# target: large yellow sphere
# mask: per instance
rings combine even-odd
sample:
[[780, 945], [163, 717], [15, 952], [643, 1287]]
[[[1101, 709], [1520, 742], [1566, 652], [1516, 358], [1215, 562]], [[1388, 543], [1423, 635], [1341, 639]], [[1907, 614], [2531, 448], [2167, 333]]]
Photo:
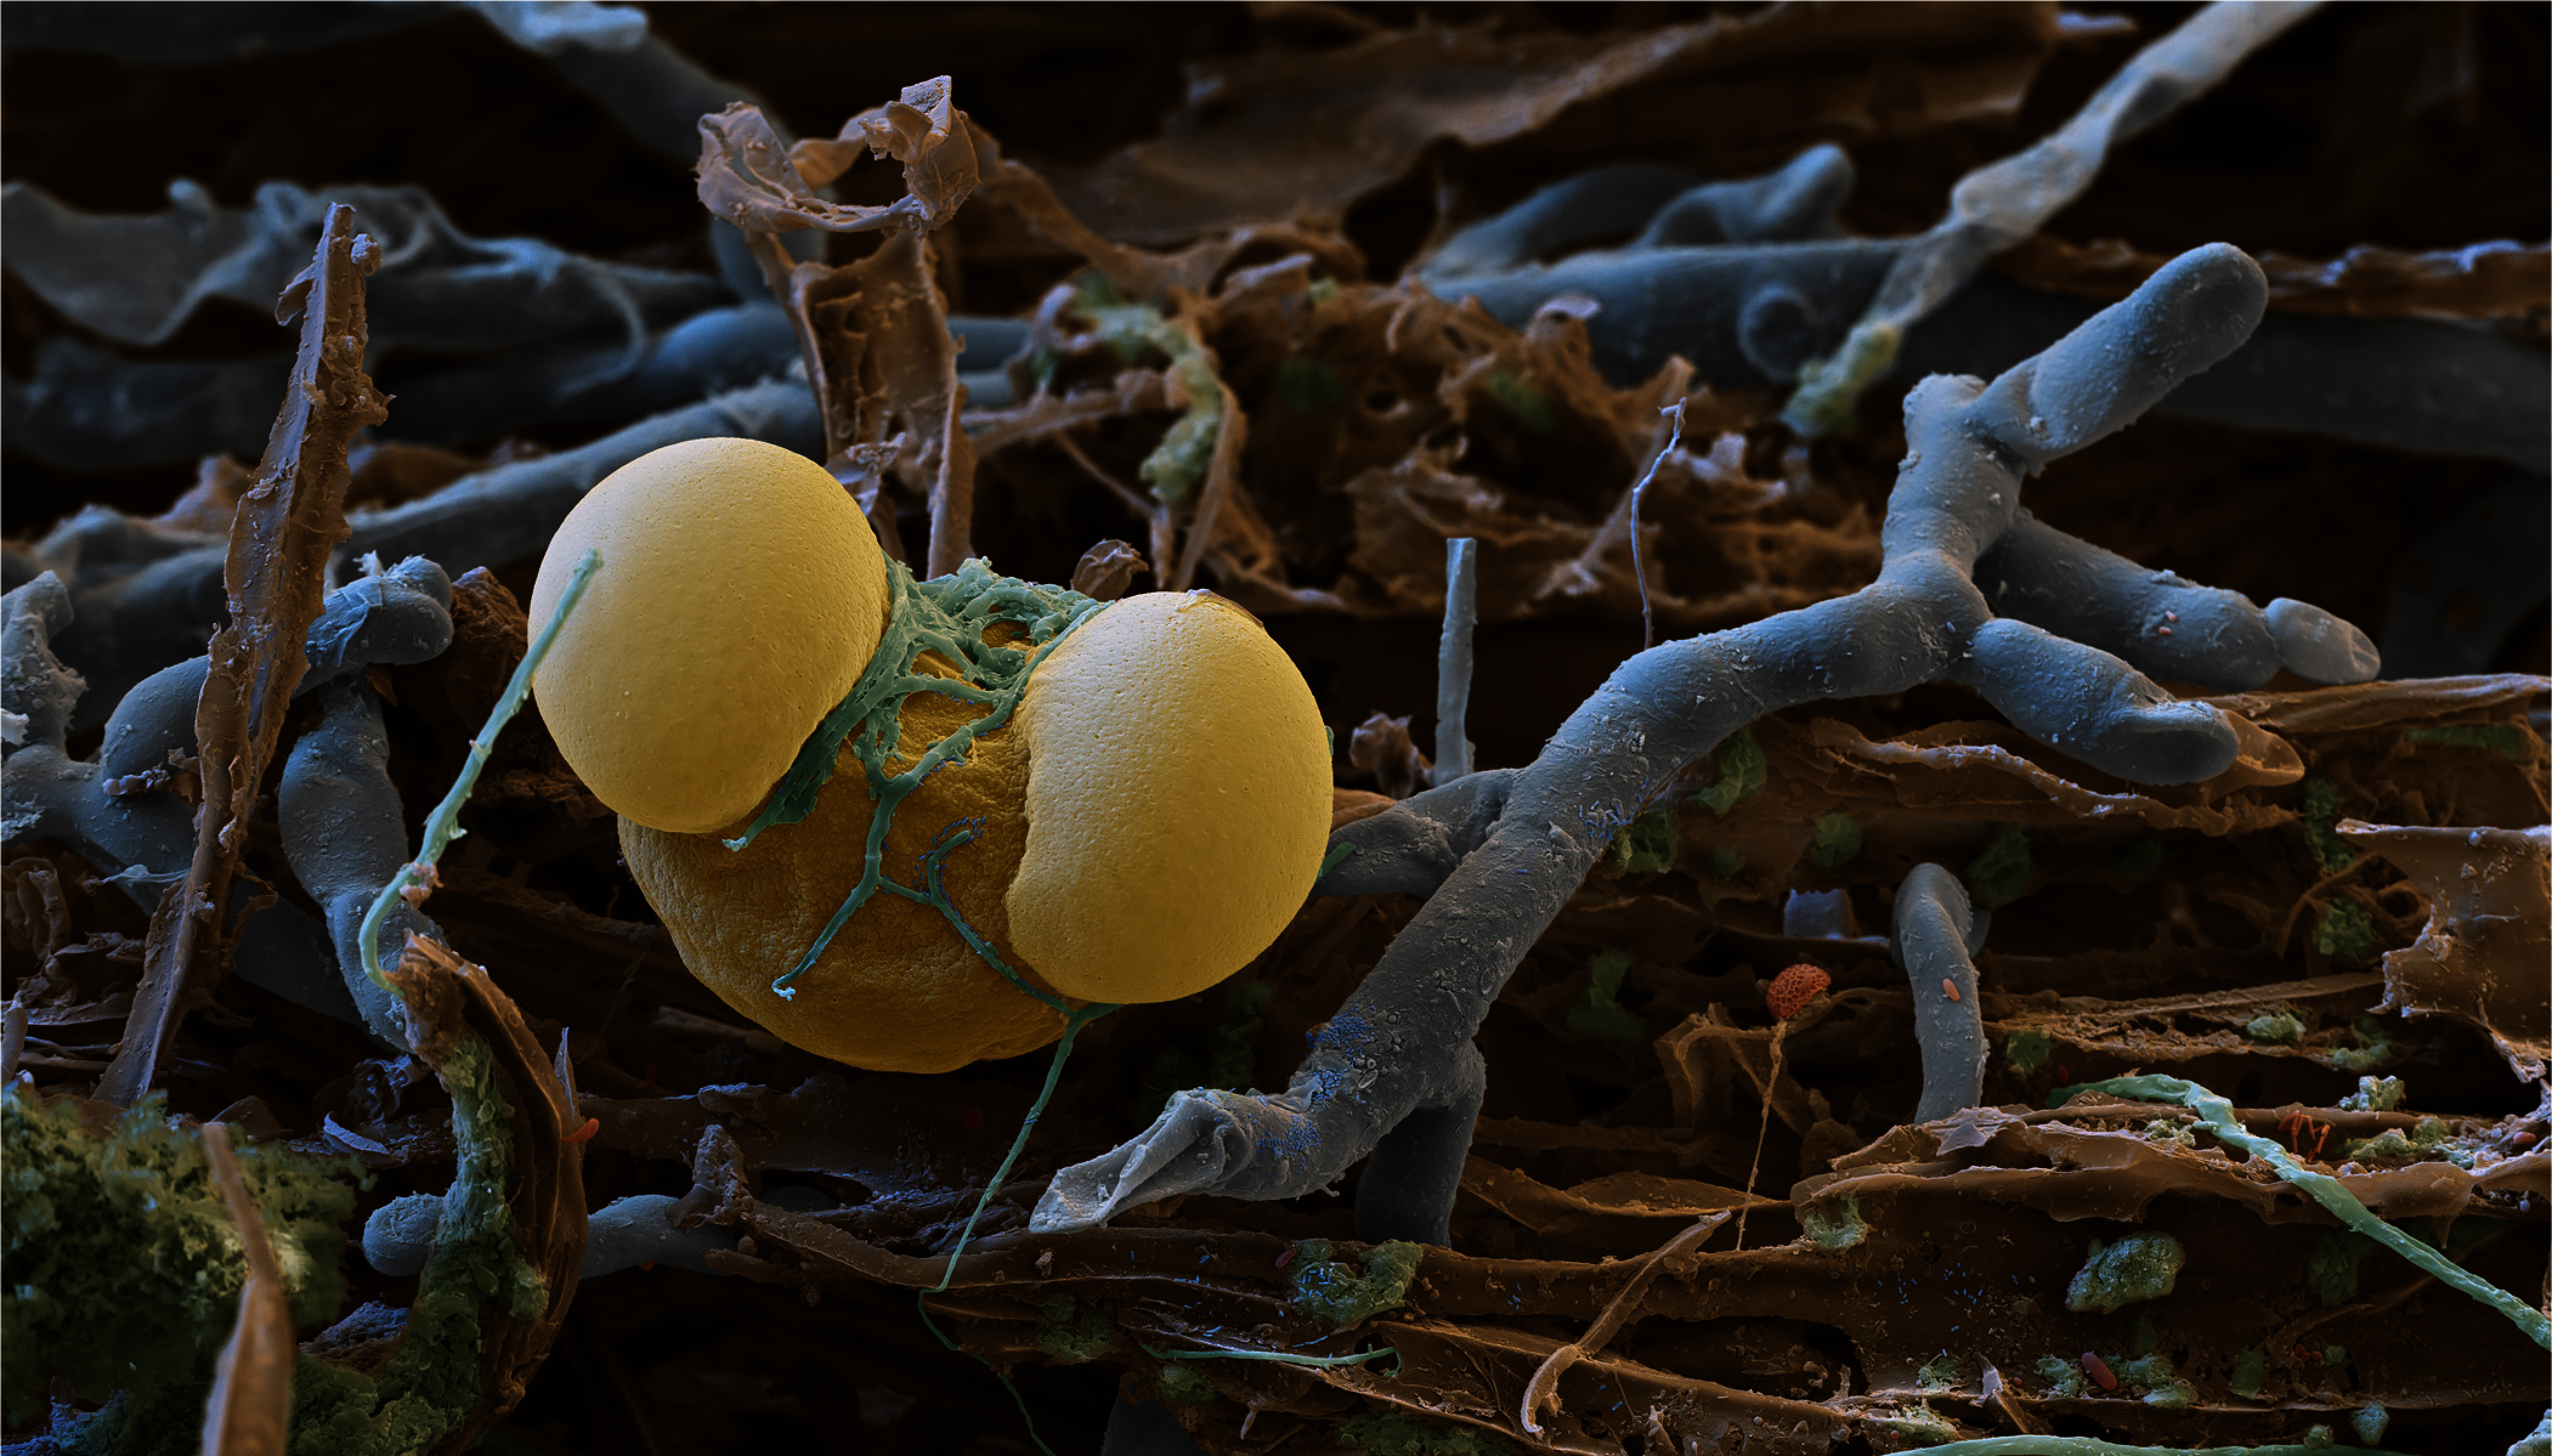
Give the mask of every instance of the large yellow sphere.
[[1026, 846], [1005, 898], [1010, 941], [1046, 981], [1069, 996], [1121, 1003], [1167, 1000], [1193, 993], [1235, 973], [1270, 943], [1301, 907], [1315, 881], [1328, 838], [1331, 797], [1329, 754], [1318, 706], [1298, 670], [1252, 616], [1221, 596], [1198, 592], [1144, 594], [1116, 602], [1075, 630], [1031, 676], [1016, 726], [1027, 742]]
[[788, 768], [818, 721], [848, 693], [880, 641], [889, 599], [884, 556], [855, 502], [821, 466], [780, 447], [744, 439], [702, 439], [662, 448], [625, 465], [590, 490], [563, 522], [543, 560], [530, 606], [531, 631], [541, 631], [579, 561], [598, 549], [604, 562], [535, 676], [534, 700], [566, 760], [599, 799], [629, 821], [675, 834], [721, 831], [750, 814]]

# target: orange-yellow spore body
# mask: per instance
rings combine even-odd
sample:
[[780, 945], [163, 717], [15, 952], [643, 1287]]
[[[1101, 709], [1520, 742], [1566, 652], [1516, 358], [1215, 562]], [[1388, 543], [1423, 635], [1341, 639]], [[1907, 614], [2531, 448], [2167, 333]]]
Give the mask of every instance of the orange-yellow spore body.
[[880, 641], [889, 599], [884, 557], [855, 503], [822, 467], [780, 447], [742, 439], [702, 439], [667, 447], [635, 460], [593, 487], [569, 515], [545, 556], [529, 608], [533, 633], [545, 624], [573, 571], [590, 548], [604, 561], [535, 676], [534, 700], [566, 759], [596, 796], [628, 820], [678, 834], [718, 830], [751, 813], [787, 769], [815, 723], [848, 692]]
[[[667, 834], [623, 819], [620, 842], [631, 872], [671, 932], [690, 972], [733, 1008], [797, 1047], [869, 1069], [932, 1074], [1033, 1050], [1059, 1036], [1063, 1018], [999, 977], [965, 942], [939, 910], [882, 889], [862, 907], [787, 999], [770, 990], [771, 981], [791, 969], [860, 880], [873, 805], [860, 760], [846, 747], [813, 812], [798, 824], [770, 828], [742, 852], [729, 852], [714, 835]], [[979, 818], [978, 837], [944, 861], [944, 884], [960, 913], [1017, 969], [1003, 897], [1028, 839], [1020, 808], [1030, 771], [1016, 723], [977, 739], [966, 764], [936, 772], [899, 807], [885, 845], [887, 872], [907, 883], [934, 837], [954, 821]], [[981, 713], [983, 709], [926, 691], [907, 698], [901, 717], [903, 749], [909, 755]]]
[[1115, 603], [1069, 635], [1031, 677], [1018, 714], [1028, 750], [1025, 847], [1005, 900], [1013, 944], [1046, 980], [1069, 996], [1136, 1003], [1179, 998], [1229, 977], [1264, 949], [1300, 909], [1316, 878], [1329, 830], [1331, 790], [1329, 749], [1316, 701], [1293, 664], [1253, 617], [1225, 599], [1201, 592], [1143, 594]]

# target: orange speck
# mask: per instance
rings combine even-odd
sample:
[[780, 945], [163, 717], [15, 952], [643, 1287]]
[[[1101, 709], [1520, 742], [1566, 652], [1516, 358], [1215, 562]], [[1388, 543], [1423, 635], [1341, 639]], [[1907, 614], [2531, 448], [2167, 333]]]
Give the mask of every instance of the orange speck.
[[1803, 963], [1786, 968], [1775, 978], [1765, 991], [1765, 1004], [1776, 1021], [1787, 1022], [1831, 985], [1831, 978], [1827, 972], [1813, 965]]
[[582, 1144], [591, 1139], [599, 1130], [598, 1118], [588, 1117], [576, 1131], [563, 1137], [563, 1142], [567, 1144]]
[[1941, 983], [1945, 995], [1953, 1002], [1959, 1002], [1963, 999], [1961, 993], [1953, 980], [1949, 978], [1944, 978]]
[[2118, 1381], [2097, 1353], [2085, 1351], [2080, 1358], [2081, 1367], [2103, 1391], [2115, 1391], [2118, 1387]]
[[655, 1261], [643, 1261], [639, 1267], [644, 1271], [651, 1271], [655, 1266]]

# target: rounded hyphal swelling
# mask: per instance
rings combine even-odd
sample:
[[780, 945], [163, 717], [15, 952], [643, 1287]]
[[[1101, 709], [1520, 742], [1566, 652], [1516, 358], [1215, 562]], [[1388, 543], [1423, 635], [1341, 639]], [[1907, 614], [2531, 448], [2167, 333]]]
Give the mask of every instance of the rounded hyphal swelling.
[[666, 447], [626, 465], [591, 489], [564, 521], [543, 561], [530, 606], [531, 632], [539, 633], [580, 559], [597, 549], [604, 564], [534, 677], [534, 700], [565, 758], [596, 796], [628, 820], [671, 833], [723, 830], [753, 811], [790, 765], [809, 731], [849, 690], [881, 638], [888, 595], [884, 556], [854, 501], [823, 468], [790, 451], [747, 439], [703, 439]]
[[1027, 843], [1005, 899], [1014, 944], [1047, 981], [1069, 995], [1107, 1001], [1155, 1001], [1187, 995], [1234, 973], [1268, 945], [1306, 900], [1328, 837], [1331, 793], [1328, 745], [1316, 702], [1295, 666], [1248, 612], [1208, 592], [1148, 594], [1119, 601], [1070, 635], [1030, 680], [1018, 724], [1028, 743]]

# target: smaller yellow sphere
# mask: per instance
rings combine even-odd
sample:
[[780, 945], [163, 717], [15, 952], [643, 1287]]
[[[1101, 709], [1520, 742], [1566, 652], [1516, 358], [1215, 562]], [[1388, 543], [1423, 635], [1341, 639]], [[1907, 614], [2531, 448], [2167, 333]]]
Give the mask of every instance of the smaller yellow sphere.
[[822, 467], [781, 447], [744, 439], [701, 439], [662, 448], [627, 464], [588, 491], [560, 527], [541, 565], [529, 611], [531, 632], [541, 631], [576, 566], [592, 549], [603, 563], [535, 676], [534, 700], [566, 760], [601, 801], [629, 820], [674, 834], [727, 830], [754, 810], [786, 771], [816, 724], [850, 690], [881, 640], [890, 598], [883, 553], [855, 502]]
[[1139, 595], [1116, 602], [1069, 635], [1031, 676], [1015, 722], [1027, 745], [1026, 839], [1018, 870], [1005, 896], [1011, 941], [1039, 975], [1065, 995], [1099, 1001], [1147, 1002], [1183, 997], [1231, 976], [1272, 943], [1310, 894], [1328, 839], [1331, 798], [1330, 759], [1318, 705], [1298, 670], [1253, 617], [1226, 599], [1198, 591]]

